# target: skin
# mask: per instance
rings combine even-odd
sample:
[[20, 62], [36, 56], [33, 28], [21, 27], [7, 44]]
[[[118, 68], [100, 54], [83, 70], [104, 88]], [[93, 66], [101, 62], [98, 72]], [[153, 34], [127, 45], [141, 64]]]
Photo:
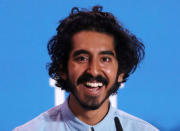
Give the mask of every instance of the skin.
[[[82, 121], [90, 125], [94, 125], [101, 121], [104, 118], [108, 111], [109, 105], [109, 98], [106, 99], [107, 93], [111, 87], [112, 87], [116, 80], [119, 82], [121, 82], [123, 78], [123, 74], [119, 74], [117, 77], [118, 66], [118, 62], [116, 58], [116, 54], [114, 48], [114, 38], [110, 35], [93, 31], [80, 31], [82, 32], [75, 33], [72, 38], [73, 43], [72, 44], [72, 48], [68, 62], [68, 73], [62, 75], [63, 79], [68, 79], [73, 84], [75, 97], [72, 93], [70, 93], [69, 102], [69, 106], [73, 113]], [[101, 75], [109, 81], [107, 85], [103, 85], [101, 88], [95, 87], [97, 88], [87, 88], [86, 83], [78, 84], [77, 83], [78, 78], [85, 73], [91, 74], [94, 77]], [[77, 101], [76, 96], [82, 102], [90, 106], [92, 105], [96, 105], [100, 104], [103, 100], [105, 100], [100, 106], [99, 108], [94, 110], [88, 109], [83, 108], [79, 102]], [[93, 83], [97, 83], [97, 80], [90, 80], [89, 82]]]

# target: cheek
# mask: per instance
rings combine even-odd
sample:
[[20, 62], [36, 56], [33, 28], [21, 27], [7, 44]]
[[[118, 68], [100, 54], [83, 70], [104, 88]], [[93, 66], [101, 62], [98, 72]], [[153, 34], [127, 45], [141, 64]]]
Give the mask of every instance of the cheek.
[[112, 68], [113, 69], [106, 69], [105, 71], [106, 73], [109, 78], [110, 79], [114, 79], [116, 77], [117, 71], [116, 70]]
[[117, 72], [118, 68], [118, 63], [116, 61], [112, 62], [113, 63], [103, 65], [102, 68], [104, 68], [104, 71], [105, 69], [107, 73], [110, 73]]
[[105, 69], [103, 69], [105, 73], [109, 78], [110, 79], [112, 80], [116, 78], [117, 73], [118, 69], [118, 65], [115, 61], [114, 63], [108, 66], [104, 66], [103, 68]]
[[74, 83], [75, 83], [82, 73], [83, 72], [83, 68], [77, 64], [72, 62], [72, 63], [67, 64], [69, 65], [68, 68], [69, 74], [68, 72], [69, 76], [69, 79]]

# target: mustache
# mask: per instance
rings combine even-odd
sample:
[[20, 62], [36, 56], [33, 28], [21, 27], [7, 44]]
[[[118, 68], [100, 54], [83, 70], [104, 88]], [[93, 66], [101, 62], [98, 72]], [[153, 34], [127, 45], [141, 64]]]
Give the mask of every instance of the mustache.
[[94, 81], [92, 80], [103, 83], [103, 85], [107, 85], [109, 81], [105, 78], [103, 76], [99, 75], [95, 77], [94, 77], [90, 74], [86, 73], [82, 75], [78, 78], [77, 82], [78, 86], [80, 84], [82, 84], [89, 81]]

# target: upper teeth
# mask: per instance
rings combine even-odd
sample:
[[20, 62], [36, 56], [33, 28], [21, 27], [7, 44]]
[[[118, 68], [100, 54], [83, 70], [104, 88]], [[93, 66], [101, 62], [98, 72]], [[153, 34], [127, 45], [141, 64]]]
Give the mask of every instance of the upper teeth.
[[93, 83], [87, 82], [86, 85], [92, 87], [96, 87], [103, 86], [103, 84], [101, 83]]

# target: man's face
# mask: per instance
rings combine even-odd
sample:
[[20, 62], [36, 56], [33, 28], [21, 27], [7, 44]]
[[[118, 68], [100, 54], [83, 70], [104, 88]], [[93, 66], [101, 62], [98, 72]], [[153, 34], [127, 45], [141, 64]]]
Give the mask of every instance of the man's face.
[[110, 94], [108, 94], [110, 89], [111, 89], [115, 82], [121, 82], [122, 80], [122, 75], [117, 76], [118, 66], [118, 62], [116, 58], [116, 54], [114, 48], [114, 41], [113, 37], [104, 33], [100, 33], [93, 31], [82, 31], [73, 35], [72, 40], [72, 50], [71, 50], [68, 62], [68, 71], [67, 78], [70, 83], [72, 88], [72, 93], [74, 97], [83, 107], [91, 109], [96, 109], [108, 98]]

